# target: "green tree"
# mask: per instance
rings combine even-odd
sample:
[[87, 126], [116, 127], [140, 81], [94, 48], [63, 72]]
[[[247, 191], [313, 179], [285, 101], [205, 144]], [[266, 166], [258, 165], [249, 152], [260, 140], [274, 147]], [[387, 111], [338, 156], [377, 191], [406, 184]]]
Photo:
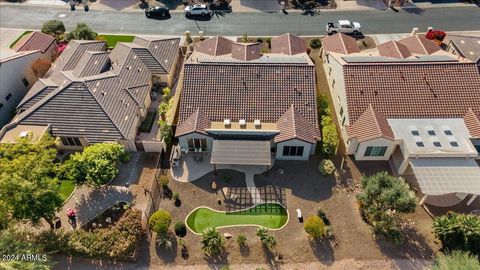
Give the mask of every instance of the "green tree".
[[381, 172], [371, 176], [364, 176], [361, 181], [362, 190], [357, 196], [361, 209], [368, 222], [372, 225], [376, 232], [380, 232], [391, 237], [394, 242], [398, 244], [402, 243], [403, 239], [403, 235], [398, 228], [399, 213], [411, 213], [415, 210], [417, 203], [414, 193], [409, 188], [409, 187], [402, 178], [393, 177], [386, 172]]
[[164, 100], [168, 103], [171, 97], [171, 89], [168, 87], [166, 87], [162, 89], [162, 96]]
[[478, 258], [475, 256], [471, 255], [467, 252], [458, 251], [454, 251], [450, 254], [445, 254], [447, 255], [440, 254], [436, 256], [434, 263], [431, 270], [476, 270], [480, 269], [480, 264]]
[[307, 233], [313, 238], [315, 239], [320, 238], [326, 236], [327, 232], [327, 228], [324, 222], [319, 216], [315, 215], [316, 216], [311, 216], [307, 218], [304, 224], [304, 228]]
[[3, 223], [8, 221], [8, 219], [23, 220], [27, 219], [36, 225], [42, 218], [46, 221], [53, 227], [53, 218], [57, 209], [63, 202], [59, 194], [59, 184], [56, 175], [57, 170], [53, 161], [56, 156], [55, 140], [49, 136], [45, 136], [35, 143], [31, 143], [28, 139], [22, 139], [14, 144], [0, 144], [0, 196], [2, 207], [2, 212], [8, 213], [6, 217], [1, 217], [0, 220]]
[[258, 227], [256, 234], [260, 239], [262, 243], [268, 250], [273, 251], [274, 251], [277, 244], [277, 240], [276, 240], [275, 236], [268, 233], [268, 229], [264, 227], [260, 227], [259, 229]]
[[164, 140], [167, 145], [170, 144], [171, 144], [172, 140], [173, 133], [172, 132], [172, 127], [165, 121], [160, 119], [159, 121], [160, 131], [161, 136]]
[[39, 259], [34, 261], [18, 258], [20, 259], [8, 260], [0, 260], [0, 269], [11, 270], [48, 270], [52, 268], [52, 263], [49, 258], [45, 253], [42, 247], [34, 243], [35, 238], [31, 233], [17, 231], [13, 229], [8, 229], [6, 230], [0, 231], [0, 254], [5, 255], [40, 255]]
[[434, 232], [437, 237], [442, 243], [443, 248], [446, 250], [459, 250], [468, 251], [480, 257], [480, 217], [474, 215], [460, 214], [453, 212], [448, 212], [447, 214], [434, 219], [433, 226]]
[[65, 32], [65, 27], [62, 21], [56, 20], [49, 20], [42, 25], [42, 30], [41, 28], [42, 33], [44, 33], [52, 36], [59, 40], [60, 35], [64, 34]]
[[71, 39], [78, 40], [94, 40], [97, 38], [98, 34], [92, 30], [89, 26], [84, 23], [78, 23], [75, 29], [67, 34], [66, 38], [68, 39], [66, 40], [73, 40]]
[[326, 155], [330, 157], [334, 155], [338, 144], [339, 139], [337, 130], [335, 125], [332, 120], [331, 116], [326, 115], [321, 117], [322, 135], [322, 152]]
[[118, 174], [118, 170], [117, 166], [118, 160], [125, 152], [123, 145], [116, 143], [105, 142], [105, 143], [94, 144], [85, 148], [83, 152], [78, 152], [72, 155], [70, 159], [63, 164], [61, 171], [64, 177], [79, 182], [85, 181], [93, 185], [97, 186], [105, 184], [114, 178]]
[[172, 220], [171, 214], [167, 211], [163, 210], [159, 210], [154, 213], [151, 216], [149, 220], [149, 225], [150, 229], [160, 235], [164, 235], [167, 234]]
[[201, 242], [203, 246], [202, 248], [207, 255], [212, 256], [218, 255], [222, 253], [225, 247], [225, 238], [214, 228], [207, 228], [202, 234], [202, 238]]

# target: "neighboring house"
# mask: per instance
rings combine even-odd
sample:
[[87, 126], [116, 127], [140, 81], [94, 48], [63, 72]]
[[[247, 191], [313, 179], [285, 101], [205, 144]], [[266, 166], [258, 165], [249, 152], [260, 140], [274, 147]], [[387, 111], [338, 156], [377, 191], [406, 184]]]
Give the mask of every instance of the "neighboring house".
[[442, 50], [435, 43], [420, 36], [413, 36], [397, 41], [391, 41], [378, 45], [376, 49], [360, 51], [354, 38], [339, 34], [323, 39], [323, 48], [322, 55], [335, 109], [348, 155], [353, 155], [356, 160], [389, 160], [394, 170], [399, 174], [414, 174], [424, 195], [465, 194], [480, 194], [480, 169], [475, 160], [479, 158], [480, 148], [480, 75], [476, 64], [469, 60], [462, 59]]
[[33, 51], [37, 51], [37, 50], [41, 52], [43, 57], [52, 61], [52, 57], [56, 54], [56, 42], [55, 38], [51, 36], [38, 31], [34, 31], [25, 35], [18, 40], [12, 48], [17, 52]]
[[305, 40], [289, 34], [272, 39], [272, 53], [261, 54], [261, 43], [238, 43], [218, 36], [195, 44], [195, 50], [185, 63], [184, 67], [177, 129], [175, 134], [183, 151], [211, 153], [211, 164], [219, 164], [272, 165], [272, 157], [277, 159], [306, 160], [315, 152], [316, 143], [320, 136], [317, 117], [315, 67], [306, 52]]
[[59, 148], [77, 150], [94, 143], [109, 141], [116, 141], [123, 144], [129, 150], [161, 151], [163, 146], [161, 142], [144, 147], [142, 143], [136, 141], [139, 126], [142, 122], [151, 103], [150, 95], [153, 77], [157, 77], [172, 80], [170, 73], [175, 68], [180, 38], [164, 39], [150, 39], [149, 43], [154, 45], [143, 46], [144, 38], [137, 38], [133, 43], [118, 43], [112, 51], [108, 53], [104, 41], [88, 41], [72, 40], [45, 77], [36, 82], [18, 106], [19, 114], [0, 131], [0, 142], [10, 142], [19, 135], [38, 137], [35, 131], [42, 131], [47, 126], [52, 135], [61, 139]]
[[480, 37], [468, 36], [464, 35], [460, 35], [448, 34], [447, 37], [447, 46], [446, 50], [451, 53], [470, 60], [476, 63], [480, 68]]
[[25, 52], [20, 52], [0, 59], [0, 129], [10, 120], [15, 113], [15, 109], [19, 103], [27, 93], [29, 88], [32, 86], [37, 79], [31, 69], [32, 64], [41, 57], [41, 51], [27, 51]]

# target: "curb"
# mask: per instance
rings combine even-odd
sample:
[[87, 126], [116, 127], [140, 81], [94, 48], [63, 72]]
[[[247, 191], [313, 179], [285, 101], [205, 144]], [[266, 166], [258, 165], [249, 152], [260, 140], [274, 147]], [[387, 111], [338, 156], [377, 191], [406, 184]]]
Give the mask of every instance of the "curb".
[[[197, 233], [190, 228], [187, 222], [188, 217], [195, 211], [201, 208], [205, 208], [218, 213], [227, 213], [227, 211], [216, 210], [207, 206], [198, 206], [189, 212], [186, 217], [184, 221], [184, 222], [186, 226], [193, 234], [201, 236], [202, 235], [201, 233]], [[287, 219], [284, 225], [283, 225], [279, 228], [274, 229], [266, 227], [264, 228], [266, 228], [271, 231], [278, 231], [282, 229], [289, 223], [290, 219], [290, 215], [287, 207], [280, 203], [275, 202], [270, 204], [276, 204], [282, 206], [286, 211], [287, 215]], [[230, 225], [214, 227], [216, 229], [221, 229], [233, 227], [264, 227], [264, 226], [259, 225], [255, 224], [237, 224], [233, 225]], [[245, 211], [264, 204], [268, 204], [268, 202], [265, 202], [260, 204], [249, 207], [244, 209], [228, 212], [229, 213], [233, 213], [238, 212]]]

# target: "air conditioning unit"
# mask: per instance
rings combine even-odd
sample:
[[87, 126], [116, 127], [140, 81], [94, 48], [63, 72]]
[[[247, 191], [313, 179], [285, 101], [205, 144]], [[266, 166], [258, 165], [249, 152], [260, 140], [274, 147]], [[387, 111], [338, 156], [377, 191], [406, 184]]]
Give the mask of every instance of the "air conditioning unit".
[[245, 125], [246, 127], [246, 120], [244, 119], [240, 119], [239, 122], [240, 126], [244, 127]]
[[230, 119], [224, 119], [224, 126], [226, 127], [230, 127], [231, 123]]
[[25, 138], [28, 137], [28, 132], [27, 131], [23, 131], [19, 133], [21, 134], [19, 135], [21, 138]]
[[255, 127], [259, 128], [260, 126], [261, 128], [261, 121], [257, 119], [253, 121], [255, 122], [254, 123]]

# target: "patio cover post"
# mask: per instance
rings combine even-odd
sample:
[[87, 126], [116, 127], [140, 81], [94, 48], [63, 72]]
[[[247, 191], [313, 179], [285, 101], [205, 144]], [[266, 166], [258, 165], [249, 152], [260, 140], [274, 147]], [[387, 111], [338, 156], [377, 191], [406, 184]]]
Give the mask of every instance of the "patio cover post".
[[467, 205], [469, 206], [472, 202], [473, 204], [473, 202], [477, 197], [479, 195], [476, 194], [472, 195], [472, 197], [468, 200]]
[[422, 205], [423, 205], [425, 201], [428, 197], [428, 195], [424, 195], [419, 204]]

